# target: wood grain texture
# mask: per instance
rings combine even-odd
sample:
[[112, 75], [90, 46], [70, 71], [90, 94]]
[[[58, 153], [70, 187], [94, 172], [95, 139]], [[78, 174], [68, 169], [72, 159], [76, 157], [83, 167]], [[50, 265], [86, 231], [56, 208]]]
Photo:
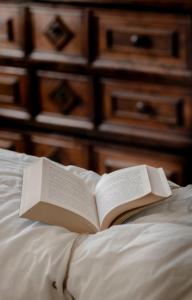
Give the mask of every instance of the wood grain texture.
[[169, 178], [178, 183], [183, 184], [191, 182], [192, 120], [192, 2], [185, 0], [121, 0], [117, 1], [113, 0], [81, 0], [61, 1], [0, 1], [0, 147], [28, 153], [39, 156], [46, 156], [63, 164], [74, 164], [101, 172], [106, 172], [130, 165], [144, 163], [164, 167]]
[[4, 56], [22, 58], [24, 55], [23, 34], [24, 24], [24, 19], [22, 14], [22, 10], [16, 5], [4, 5], [0, 3], [0, 56]]
[[75, 165], [84, 168], [89, 168], [89, 148], [87, 143], [81, 141], [81, 140], [70, 138], [57, 136], [57, 135], [36, 134], [32, 134], [29, 140], [30, 145], [32, 150], [31, 153], [37, 156], [45, 156], [50, 159], [65, 165]]
[[16, 68], [6, 67], [1, 66], [0, 69], [0, 116], [3, 117], [13, 118], [17, 118], [25, 120], [30, 119], [29, 104], [27, 95], [28, 81], [27, 75], [25, 69], [20, 68]]
[[0, 132], [0, 148], [6, 149], [8, 150], [20, 152], [24, 152], [26, 148], [25, 149], [24, 140], [22, 134], [19, 133], [2, 130]]
[[103, 110], [103, 122], [123, 126], [127, 126], [131, 125], [152, 128], [164, 129], [168, 132], [175, 134], [190, 131], [192, 126], [191, 119], [192, 121], [192, 110], [191, 105], [192, 99], [190, 96], [190, 89], [187, 89], [169, 85], [169, 86], [153, 84], [148, 84], [140, 82], [133, 82], [117, 80], [104, 79], [102, 82]]
[[34, 59], [59, 61], [66, 62], [74, 62], [85, 63], [87, 59], [87, 55], [85, 45], [85, 41], [86, 23], [85, 25], [86, 20], [85, 15], [82, 10], [74, 8], [74, 9], [62, 7], [57, 7], [53, 9], [49, 6], [33, 6], [30, 8], [33, 44], [33, 50], [31, 55]]
[[140, 164], [146, 164], [150, 165], [154, 167], [163, 167], [167, 176], [170, 180], [174, 181], [182, 185], [184, 182], [185, 171], [184, 168], [184, 160], [179, 157], [175, 155], [169, 155], [161, 153], [155, 152], [146, 151], [137, 149], [113, 149], [101, 147], [96, 147], [94, 151], [95, 167], [98, 173], [102, 174], [107, 173], [114, 171], [118, 169], [132, 166]]
[[72, 74], [61, 73], [47, 72], [42, 71], [38, 73], [39, 75], [39, 91], [40, 111], [36, 118], [40, 122], [55, 122], [55, 125], [66, 126], [80, 127], [89, 129], [93, 128], [93, 98], [92, 83], [87, 77], [83, 76], [76, 76]]
[[95, 62], [96, 66], [104, 66], [109, 64], [121, 67], [128, 68], [137, 69], [143, 65], [148, 71], [158, 67], [164, 68], [164, 72], [169, 69], [188, 69], [191, 67], [189, 57], [190, 45], [189, 41], [191, 36], [191, 22], [190, 17], [178, 16], [171, 14], [166, 14], [162, 15], [157, 13], [129, 12], [102, 10], [95, 12], [95, 17], [97, 20], [98, 43], [97, 50], [95, 57]]

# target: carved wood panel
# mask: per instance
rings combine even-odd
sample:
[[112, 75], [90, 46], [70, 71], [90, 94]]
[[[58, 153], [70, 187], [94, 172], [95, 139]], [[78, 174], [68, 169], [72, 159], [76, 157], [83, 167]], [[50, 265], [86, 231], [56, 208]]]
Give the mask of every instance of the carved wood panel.
[[45, 72], [41, 71], [39, 74], [39, 80], [40, 92], [39, 96], [40, 106], [40, 112], [37, 116], [37, 121], [42, 122], [50, 123], [54, 123], [60, 126], [70, 126], [90, 129], [93, 128], [93, 95], [92, 84], [90, 80], [86, 77], [82, 76], [77, 76], [70, 74], [49, 72]]
[[33, 134], [30, 138], [29, 142], [31, 151], [31, 154], [38, 156], [44, 156], [59, 163], [66, 165], [74, 165], [85, 168], [89, 168], [89, 149], [88, 144], [77, 139], [70, 138], [58, 136], [42, 134]]
[[1, 3], [0, 6], [0, 55], [3, 56], [9, 56], [22, 57], [24, 56], [23, 37], [24, 21], [24, 17], [22, 8], [12, 4], [12, 5], [7, 6]]
[[192, 126], [192, 117], [191, 100], [192, 100], [190, 91], [185, 89], [173, 86], [167, 86], [152, 84], [146, 84], [139, 82], [106, 80], [102, 81], [103, 109], [103, 123], [110, 123], [116, 125], [127, 126], [131, 125], [161, 129], [178, 130], [188, 131]]
[[70, 41], [73, 37], [73, 34], [64, 22], [59, 16], [55, 16], [55, 17], [50, 24], [49, 23], [44, 33], [45, 35], [49, 40], [53, 46], [57, 51], [62, 51], [62, 50]]
[[86, 62], [87, 58], [86, 40], [87, 36], [87, 27], [85, 14], [82, 10], [78, 9], [73, 9], [62, 6], [63, 5], [52, 8], [54, 7], [46, 5], [48, 6], [31, 6], [30, 10], [31, 16], [32, 27], [33, 37], [33, 50], [32, 57], [37, 59], [53, 61], [76, 62], [84, 64]]
[[123, 12], [99, 11], [95, 13], [96, 24], [97, 22], [96, 30], [98, 33], [98, 39], [95, 63], [96, 66], [103, 65], [101, 66], [109, 65], [109, 63], [115, 67], [141, 70], [142, 66], [145, 66], [148, 71], [157, 70], [157, 67], [165, 72], [169, 72], [170, 68], [188, 69], [190, 65], [189, 54], [190, 49], [191, 23], [190, 17], [178, 16], [171, 14], [164, 14], [136, 12]]
[[25, 149], [25, 144], [24, 139], [22, 135], [18, 133], [9, 131], [2, 131], [1, 129], [0, 134], [0, 148], [2, 148], [8, 150], [20, 152], [25, 152], [26, 148]]
[[161, 153], [135, 149], [118, 149], [106, 147], [97, 147], [94, 149], [94, 153], [95, 167], [97, 172], [101, 174], [111, 172], [121, 168], [142, 164], [147, 164], [156, 167], [162, 167], [167, 175], [168, 179], [182, 185], [184, 183], [185, 167], [185, 163], [184, 159], [178, 156], [174, 155], [170, 155]]
[[20, 68], [6, 67], [1, 66], [0, 69], [0, 116], [16, 119], [30, 119], [29, 105], [28, 92], [28, 80], [27, 75], [25, 70]]

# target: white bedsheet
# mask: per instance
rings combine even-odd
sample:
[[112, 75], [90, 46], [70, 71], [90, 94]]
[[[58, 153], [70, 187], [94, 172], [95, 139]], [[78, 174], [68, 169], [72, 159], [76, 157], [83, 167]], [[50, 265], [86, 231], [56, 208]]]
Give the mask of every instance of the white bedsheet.
[[63, 293], [63, 284], [66, 274], [71, 252], [74, 242], [79, 235], [69, 232], [62, 228], [51, 226], [36, 222], [32, 222], [28, 220], [19, 218], [18, 213], [19, 209], [21, 192], [23, 167], [32, 162], [35, 158], [22, 154], [18, 154], [8, 151], [0, 150], [0, 300], [36, 300], [67, 299], [66, 293]]
[[[19, 218], [18, 213], [20, 201], [22, 181], [22, 168], [37, 158], [0, 149], [0, 300], [40, 300], [71, 299], [71, 295], [77, 300], [165, 300], [192, 300], [192, 186], [176, 189], [172, 197], [140, 213], [130, 220], [128, 224], [118, 226], [114, 226], [107, 230], [93, 235], [79, 235], [58, 227], [51, 226]], [[95, 173], [86, 171], [79, 168], [69, 167], [83, 178], [92, 189], [99, 178]]]

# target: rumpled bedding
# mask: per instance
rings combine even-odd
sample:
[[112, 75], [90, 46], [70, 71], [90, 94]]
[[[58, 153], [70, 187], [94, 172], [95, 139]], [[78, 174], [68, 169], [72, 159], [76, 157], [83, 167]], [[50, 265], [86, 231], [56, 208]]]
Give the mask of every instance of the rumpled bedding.
[[[71, 299], [86, 300], [177, 300], [192, 300], [192, 186], [174, 189], [173, 196], [148, 208], [134, 216], [124, 225], [114, 226], [109, 229], [93, 235], [81, 235], [70, 232], [66, 229], [24, 219], [18, 217], [21, 193], [23, 168], [38, 158], [5, 150], [0, 150], [0, 300], [67, 300]], [[72, 166], [65, 167], [84, 179], [92, 191], [99, 177], [96, 173]]]

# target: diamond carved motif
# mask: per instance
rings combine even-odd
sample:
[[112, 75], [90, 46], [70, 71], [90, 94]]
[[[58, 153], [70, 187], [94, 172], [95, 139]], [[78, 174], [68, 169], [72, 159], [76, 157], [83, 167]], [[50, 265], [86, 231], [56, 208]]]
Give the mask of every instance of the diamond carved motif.
[[73, 36], [73, 34], [64, 22], [59, 16], [56, 16], [51, 22], [48, 26], [44, 33], [45, 35], [51, 43], [56, 49], [56, 50], [61, 51], [68, 43], [72, 38]]
[[69, 85], [67, 81], [62, 81], [56, 88], [56, 89], [52, 91], [50, 95], [50, 99], [56, 104], [60, 112], [64, 114], [68, 114], [81, 103], [81, 100], [80, 99], [72, 89]]

